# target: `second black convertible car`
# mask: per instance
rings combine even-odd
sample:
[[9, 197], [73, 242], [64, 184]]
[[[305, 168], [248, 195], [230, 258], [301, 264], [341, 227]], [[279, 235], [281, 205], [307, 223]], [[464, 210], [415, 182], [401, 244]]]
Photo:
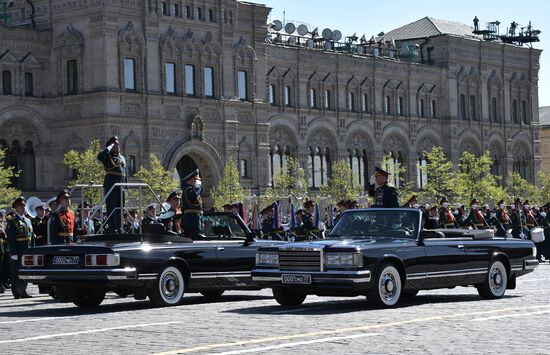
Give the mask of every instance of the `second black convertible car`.
[[203, 239], [194, 241], [180, 237], [152, 233], [121, 235], [99, 235], [90, 237], [84, 242], [72, 245], [55, 245], [30, 248], [22, 258], [21, 279], [41, 285], [56, 287], [56, 291], [66, 293], [77, 306], [87, 308], [97, 307], [103, 300], [107, 291], [113, 291], [121, 296], [133, 295], [137, 299], [149, 298], [155, 305], [167, 306], [180, 304], [185, 293], [198, 292], [208, 297], [220, 296], [225, 290], [252, 290], [260, 288], [252, 281], [251, 270], [254, 265], [256, 250], [261, 245], [275, 245], [282, 242], [255, 239], [250, 231], [239, 217], [231, 213], [210, 213], [203, 216]]
[[309, 294], [333, 296], [353, 296], [366, 295], [368, 303], [380, 307], [392, 307], [402, 298], [415, 296], [419, 290], [474, 285], [482, 298], [491, 299], [503, 297], [506, 288], [515, 288], [516, 278], [532, 271], [538, 263], [534, 244], [528, 240], [494, 237], [492, 231], [455, 229], [423, 230], [421, 226], [421, 212], [413, 209], [365, 209], [345, 211], [325, 241], [304, 243], [292, 243], [262, 247], [258, 249], [255, 268], [252, 272], [253, 279], [261, 286], [272, 288], [276, 300], [280, 305], [293, 306], [301, 304]]

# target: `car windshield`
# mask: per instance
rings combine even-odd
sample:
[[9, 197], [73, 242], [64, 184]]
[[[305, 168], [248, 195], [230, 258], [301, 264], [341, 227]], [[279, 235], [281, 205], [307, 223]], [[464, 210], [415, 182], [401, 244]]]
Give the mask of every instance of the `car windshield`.
[[415, 239], [418, 233], [420, 213], [416, 210], [396, 209], [367, 209], [363, 210], [351, 210], [344, 212], [328, 236], [328, 238], [358, 239], [371, 238], [400, 238]]
[[202, 218], [202, 234], [207, 237], [214, 237], [218, 238], [220, 237], [234, 239], [246, 239], [246, 232], [236, 219], [234, 215], [228, 214], [216, 214], [212, 215], [204, 215]]

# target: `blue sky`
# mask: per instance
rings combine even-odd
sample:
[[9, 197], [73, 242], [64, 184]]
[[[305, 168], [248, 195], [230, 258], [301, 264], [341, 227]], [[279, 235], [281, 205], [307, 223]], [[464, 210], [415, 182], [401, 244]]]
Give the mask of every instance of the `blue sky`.
[[283, 19], [283, 10], [287, 21], [295, 20], [309, 24], [314, 27], [318, 27], [320, 32], [325, 28], [338, 29], [346, 36], [356, 32], [360, 38], [364, 32], [368, 38], [383, 31], [388, 31], [427, 16], [461, 22], [468, 25], [472, 25], [472, 20], [476, 15], [480, 20], [480, 27], [485, 27], [486, 22], [498, 20], [501, 22], [501, 34], [513, 20], [525, 27], [531, 19], [534, 29], [541, 29], [540, 42], [534, 44], [535, 48], [544, 50], [541, 57], [539, 77], [539, 106], [550, 106], [550, 1], [546, 0], [514, 1], [475, 1], [471, 0], [451, 1], [422, 0], [414, 1], [397, 0], [391, 1], [373, 1], [369, 0], [357, 1], [346, 0], [334, 1], [288, 0], [256, 0], [272, 8], [271, 20]]

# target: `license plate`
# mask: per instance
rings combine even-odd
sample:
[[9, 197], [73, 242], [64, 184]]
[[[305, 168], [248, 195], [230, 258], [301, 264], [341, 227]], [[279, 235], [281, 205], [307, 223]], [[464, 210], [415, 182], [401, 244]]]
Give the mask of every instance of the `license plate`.
[[53, 264], [56, 265], [75, 265], [79, 263], [79, 256], [55, 256], [53, 259]]
[[311, 284], [312, 280], [311, 279], [311, 275], [305, 274], [283, 274], [281, 277], [281, 282], [284, 284]]

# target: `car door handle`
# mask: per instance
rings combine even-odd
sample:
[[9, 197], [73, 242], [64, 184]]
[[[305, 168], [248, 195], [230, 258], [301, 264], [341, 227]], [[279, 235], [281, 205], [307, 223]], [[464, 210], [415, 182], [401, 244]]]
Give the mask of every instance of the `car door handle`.
[[464, 249], [464, 245], [457, 245], [458, 249]]
[[223, 247], [217, 247], [217, 251], [224, 251], [225, 248]]

